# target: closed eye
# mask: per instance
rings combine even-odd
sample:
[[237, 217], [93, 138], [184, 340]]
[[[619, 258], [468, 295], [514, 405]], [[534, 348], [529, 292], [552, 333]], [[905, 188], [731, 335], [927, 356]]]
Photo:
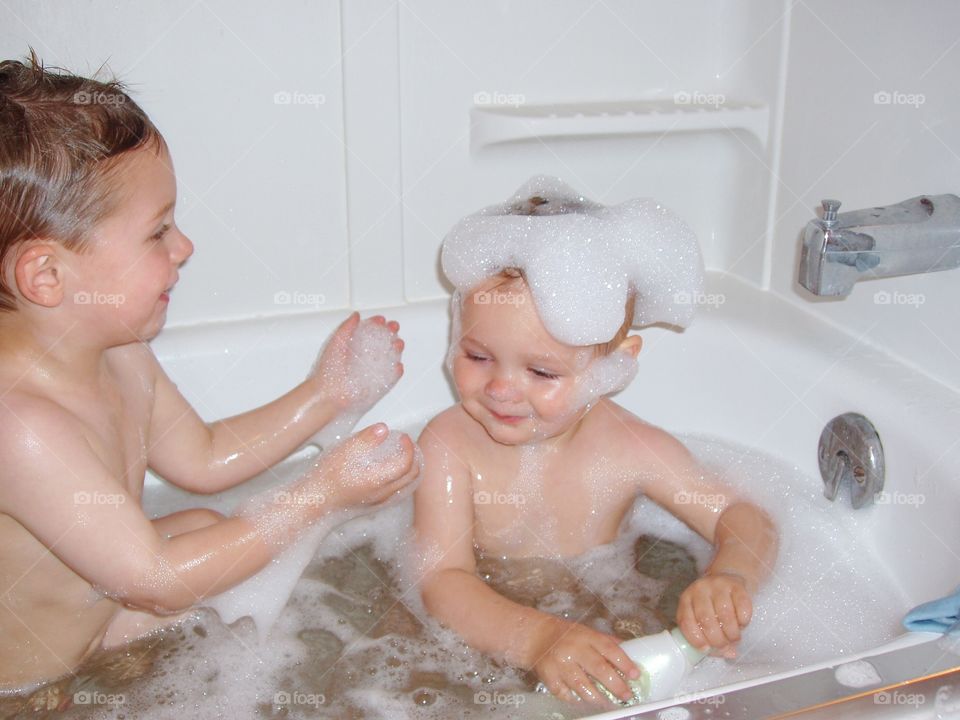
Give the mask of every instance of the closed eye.
[[471, 361], [480, 362], [488, 360], [489, 358], [483, 356], [477, 355], [468, 351], [465, 351], [465, 357]]
[[156, 232], [149, 239], [157, 241], [164, 239], [163, 238], [171, 228], [171, 225], [165, 224]]
[[548, 371], [536, 368], [530, 368], [531, 372], [538, 377], [546, 379], [558, 379], [559, 375]]

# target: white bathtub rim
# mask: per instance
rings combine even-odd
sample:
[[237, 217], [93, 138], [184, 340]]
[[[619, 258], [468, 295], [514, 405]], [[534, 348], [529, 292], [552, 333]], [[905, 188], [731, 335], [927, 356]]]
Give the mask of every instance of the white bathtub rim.
[[[678, 704], [693, 703], [745, 689], [779, 681], [825, 669], [833, 669], [840, 665], [859, 660], [866, 660], [889, 652], [938, 640], [942, 635], [938, 633], [905, 631], [894, 639], [875, 648], [814, 663], [792, 670], [766, 675], [748, 680], [690, 693], [661, 701], [633, 706], [584, 717], [583, 720], [623, 720], [641, 713], [647, 713], [671, 707]], [[883, 688], [883, 683], [877, 689]]]

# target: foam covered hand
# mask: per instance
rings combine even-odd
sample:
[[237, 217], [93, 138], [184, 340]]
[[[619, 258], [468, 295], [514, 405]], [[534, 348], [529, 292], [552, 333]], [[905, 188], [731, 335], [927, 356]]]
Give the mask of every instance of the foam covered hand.
[[252, 519], [258, 533], [270, 544], [285, 546], [292, 542], [311, 525], [326, 515], [381, 503], [396, 496], [418, 476], [420, 465], [419, 450], [406, 434], [389, 431], [386, 425], [378, 423], [355, 434], [320, 455], [301, 478], [283, 487], [270, 489], [246, 501], [236, 514]]
[[409, 485], [419, 475], [420, 461], [419, 450], [405, 433], [389, 431], [384, 424], [378, 423], [350, 437], [319, 457], [311, 468], [299, 482], [301, 487], [315, 487], [327, 498], [329, 503], [337, 509], [378, 504], [387, 500]]
[[551, 617], [539, 629], [533, 651], [534, 657], [533, 669], [552, 694], [568, 702], [585, 701], [597, 707], [609, 709], [613, 706], [592, 681], [591, 677], [603, 684], [610, 692], [624, 701], [632, 699], [634, 694], [623, 678], [637, 679], [641, 674], [620, 646], [615, 638], [582, 625]]
[[716, 573], [702, 576], [684, 590], [679, 599], [677, 618], [681, 631], [693, 646], [702, 650], [712, 647], [716, 653], [728, 658], [736, 657], [735, 645], [741, 639], [741, 630], [749, 624], [753, 610], [751, 598], [741, 577], [728, 573]]
[[394, 321], [387, 321], [381, 316], [375, 316], [361, 321], [358, 313], [353, 313], [337, 329], [324, 345], [308, 376], [317, 383], [319, 392], [337, 407], [338, 415], [310, 440], [325, 449], [344, 437], [361, 417], [394, 386], [404, 372], [400, 359], [404, 344], [398, 336], [399, 324]]

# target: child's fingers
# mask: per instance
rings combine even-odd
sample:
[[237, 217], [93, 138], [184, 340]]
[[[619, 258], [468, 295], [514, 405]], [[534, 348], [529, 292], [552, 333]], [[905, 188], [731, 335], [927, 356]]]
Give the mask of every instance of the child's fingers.
[[680, 628], [683, 634], [690, 643], [699, 650], [704, 651], [709, 649], [710, 644], [705, 637], [702, 631], [692, 605], [688, 592], [685, 592], [680, 598], [677, 617]]
[[740, 641], [740, 626], [731, 595], [727, 595], [719, 599], [715, 599], [713, 604], [716, 611], [716, 616], [728, 643], [734, 643]]
[[737, 644], [731, 644], [726, 647], [721, 649], [718, 653], [724, 657], [724, 658], [732, 660], [737, 657]]
[[546, 683], [545, 682], [552, 695], [565, 702], [573, 704], [577, 701], [570, 689], [558, 678], [554, 680]]
[[582, 668], [574, 662], [569, 662], [562, 675], [563, 683], [575, 692], [582, 700], [599, 707], [606, 708], [613, 707], [608, 699], [600, 693], [596, 686], [592, 683]]
[[400, 327], [399, 323], [396, 321], [387, 321], [387, 326], [393, 333], [397, 333]]
[[397, 338], [392, 343], [393, 348], [398, 352], [402, 352], [405, 346], [404, 340]]
[[749, 623], [752, 617], [752, 601], [749, 594], [746, 589], [738, 584], [733, 590], [732, 595], [738, 622], [741, 627], [746, 627]]
[[358, 432], [357, 435], [361, 440], [372, 446], [376, 446], [380, 445], [389, 433], [389, 429], [385, 423], [380, 422], [369, 426]]
[[600, 655], [587, 661], [583, 666], [587, 673], [602, 684], [615, 696], [624, 701], [628, 701], [634, 696], [628, 684], [616, 671], [613, 665], [608, 662]]
[[603, 641], [594, 645], [598, 652], [621, 673], [625, 676], [632, 679], [636, 679], [640, 677], [640, 671], [636, 664], [630, 659], [619, 644], [613, 639], [609, 637], [605, 637]]
[[727, 645], [727, 638], [717, 616], [711, 597], [707, 595], [693, 598], [693, 608], [699, 625], [702, 629], [703, 634], [709, 644], [713, 647], [721, 647]]

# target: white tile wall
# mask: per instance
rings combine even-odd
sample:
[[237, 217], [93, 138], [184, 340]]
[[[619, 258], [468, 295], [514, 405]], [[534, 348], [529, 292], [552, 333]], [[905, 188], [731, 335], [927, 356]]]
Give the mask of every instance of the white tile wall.
[[[824, 196], [839, 197], [847, 209], [892, 202], [923, 193], [960, 192], [960, 97], [954, 88], [960, 57], [960, 6], [951, 0], [883, 1], [647, 0], [493, 0], [482, 3], [453, 0], [287, 1], [278, 5], [207, 0], [125, 4], [99, 0], [50, 3], [8, 0], [0, 8], [0, 57], [22, 56], [32, 44], [47, 63], [90, 74], [105, 60], [123, 78], [169, 139], [181, 184], [180, 223], [198, 245], [171, 306], [171, 324], [325, 309], [384, 306], [443, 294], [436, 257], [443, 233], [463, 214], [503, 198], [535, 171], [558, 174], [600, 201], [614, 202], [636, 195], [655, 195], [687, 217], [700, 236], [708, 264], [769, 288], [956, 387], [960, 387], [960, 325], [955, 319], [960, 271], [862, 283], [846, 301], [813, 301], [795, 286], [798, 235]], [[729, 102], [748, 101], [770, 108], [769, 132], [762, 140], [731, 130], [529, 142], [471, 149], [470, 111], [478, 93], [513, 95], [525, 104], [666, 98], [683, 91], [720, 94]], [[922, 295], [923, 305], [879, 305], [873, 296], [878, 292]], [[876, 103], [877, 93], [903, 93], [904, 102]]]
[[322, 299], [324, 308], [349, 305], [342, 97], [340, 6], [335, 0], [284, 3], [284, 8], [226, 0], [175, 0], [147, 3], [118, 3], [99, 0], [50, 3], [13, 0], [0, 7], [0, 55], [6, 58], [22, 57], [32, 44], [45, 63], [85, 74], [94, 73], [104, 62], [129, 85], [135, 99], [146, 109], [169, 142], [179, 181], [178, 223], [196, 244], [196, 252], [183, 273], [169, 310], [170, 324], [307, 310]]
[[[659, 133], [644, 136], [532, 141], [471, 151], [470, 109], [479, 93], [524, 105], [672, 98], [678, 92], [724, 95], [725, 100], [746, 100], [771, 106], [776, 99], [782, 6], [771, 2], [634, 2], [629, 0], [496, 2], [478, 3], [444, 0], [420, 0], [401, 4], [400, 41], [404, 207], [405, 276], [408, 298], [435, 297], [443, 292], [437, 267], [437, 251], [444, 233], [460, 216], [507, 197], [530, 175], [541, 172], [559, 175], [587, 195], [608, 204], [636, 196], [654, 196], [683, 215], [699, 234], [709, 267], [724, 267], [735, 263], [744, 276], [760, 281], [767, 199], [766, 154], [757, 141], [730, 131], [691, 134]], [[676, 123], [667, 117], [666, 129]]]
[[[955, 87], [960, 65], [960, 4], [947, 0], [933, 0], [921, 4], [896, 1], [847, 0], [841, 3], [806, 0], [795, 5], [792, 12], [782, 156], [772, 258], [772, 289], [842, 327], [863, 342], [870, 342], [960, 389], [960, 270], [858, 283], [846, 300], [813, 300], [796, 282], [799, 235], [824, 197], [842, 200], [841, 211], [893, 203], [922, 194], [960, 193], [960, 95]], [[917, 295], [923, 303], [897, 304], [894, 298], [908, 300]]]

